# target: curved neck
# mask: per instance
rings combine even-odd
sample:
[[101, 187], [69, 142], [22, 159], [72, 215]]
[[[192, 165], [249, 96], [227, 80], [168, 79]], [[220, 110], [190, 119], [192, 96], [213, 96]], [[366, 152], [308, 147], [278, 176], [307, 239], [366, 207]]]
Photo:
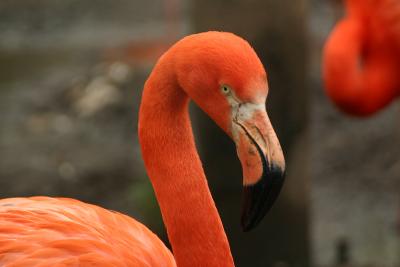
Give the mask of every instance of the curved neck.
[[227, 238], [216, 208], [210, 193], [200, 159], [196, 150], [188, 112], [188, 105], [189, 99], [176, 83], [175, 78], [170, 68], [160, 61], [147, 81], [143, 92], [139, 118], [139, 135], [144, 161], [158, 200], [168, 235], [178, 267], [209, 266], [234, 266]]
[[398, 67], [392, 49], [375, 44], [374, 36], [370, 33], [365, 32], [365, 22], [357, 19], [348, 18], [338, 23], [327, 42], [324, 49], [324, 67], [323, 72], [328, 94], [340, 108], [352, 114], [361, 116], [368, 115], [381, 109], [393, 100], [399, 92]]

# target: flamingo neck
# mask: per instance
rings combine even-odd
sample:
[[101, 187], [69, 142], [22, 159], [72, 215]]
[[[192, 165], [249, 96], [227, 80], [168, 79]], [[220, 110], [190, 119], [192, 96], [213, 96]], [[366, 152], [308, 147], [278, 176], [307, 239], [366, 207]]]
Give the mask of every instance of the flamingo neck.
[[221, 221], [208, 187], [206, 178], [196, 149], [188, 111], [189, 97], [178, 87], [173, 74], [167, 64], [159, 63], [153, 71], [144, 88], [139, 118], [139, 135], [144, 161], [158, 201], [176, 261], [178, 267], [207, 266], [234, 266], [229, 244]]
[[399, 85], [397, 75], [398, 66], [392, 54], [393, 49], [384, 49], [380, 46], [376, 46], [373, 34], [365, 32], [365, 22], [359, 19], [348, 18], [338, 23], [328, 40], [324, 49], [324, 66], [323, 73], [325, 81], [327, 93], [339, 107], [351, 114], [361, 116], [365, 116], [373, 113], [381, 109], [392, 101], [398, 93]]

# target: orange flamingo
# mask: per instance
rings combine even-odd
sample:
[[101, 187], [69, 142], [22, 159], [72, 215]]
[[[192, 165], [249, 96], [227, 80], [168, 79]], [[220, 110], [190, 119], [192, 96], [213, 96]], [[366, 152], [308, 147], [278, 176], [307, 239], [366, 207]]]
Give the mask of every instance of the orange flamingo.
[[176, 43], [158, 61], [144, 87], [139, 117], [139, 138], [146, 167], [158, 200], [174, 256], [152, 232], [140, 223], [124, 215], [72, 199], [40, 197], [4, 199], [0, 201], [0, 265], [5, 267], [26, 266], [93, 266], [235, 266], [223, 226], [210, 193], [200, 160], [196, 150], [188, 112], [189, 96], [235, 141], [243, 172], [244, 198], [241, 223], [244, 230], [248, 231], [257, 225], [270, 208], [278, 195], [282, 185], [285, 166], [282, 150], [266, 113], [265, 105], [268, 89], [266, 73], [255, 52], [246, 41], [230, 33], [208, 32], [189, 36]]
[[400, 95], [400, 78], [399, 74], [400, 64], [400, 1], [396, 0], [346, 0], [347, 16], [338, 23], [325, 44], [323, 56], [323, 73], [327, 94], [339, 108], [350, 114], [358, 116], [368, 116], [382, 109]]

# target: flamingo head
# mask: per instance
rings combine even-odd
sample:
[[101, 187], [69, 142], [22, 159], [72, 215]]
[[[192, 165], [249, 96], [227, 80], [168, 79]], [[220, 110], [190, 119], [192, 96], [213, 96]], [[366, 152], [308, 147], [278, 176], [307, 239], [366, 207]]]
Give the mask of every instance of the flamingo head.
[[186, 37], [174, 47], [176, 58], [174, 68], [176, 68], [176, 77], [180, 86], [194, 101], [201, 108], [233, 139], [236, 144], [238, 156], [242, 165], [243, 175], [244, 197], [241, 223], [244, 231], [250, 230], [256, 226], [270, 209], [280, 192], [284, 181], [285, 163], [283, 153], [276, 135], [267, 114], [265, 105], [268, 92], [268, 84], [265, 69], [255, 52], [247, 42], [238, 36], [229, 33], [215, 32], [207, 32]]

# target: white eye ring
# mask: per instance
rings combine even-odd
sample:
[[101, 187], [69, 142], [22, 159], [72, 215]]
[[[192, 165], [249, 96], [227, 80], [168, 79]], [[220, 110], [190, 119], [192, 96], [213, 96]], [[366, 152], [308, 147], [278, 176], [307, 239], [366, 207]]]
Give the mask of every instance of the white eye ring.
[[226, 94], [230, 93], [231, 89], [230, 87], [226, 85], [222, 85], [221, 87], [221, 91], [225, 94]]

